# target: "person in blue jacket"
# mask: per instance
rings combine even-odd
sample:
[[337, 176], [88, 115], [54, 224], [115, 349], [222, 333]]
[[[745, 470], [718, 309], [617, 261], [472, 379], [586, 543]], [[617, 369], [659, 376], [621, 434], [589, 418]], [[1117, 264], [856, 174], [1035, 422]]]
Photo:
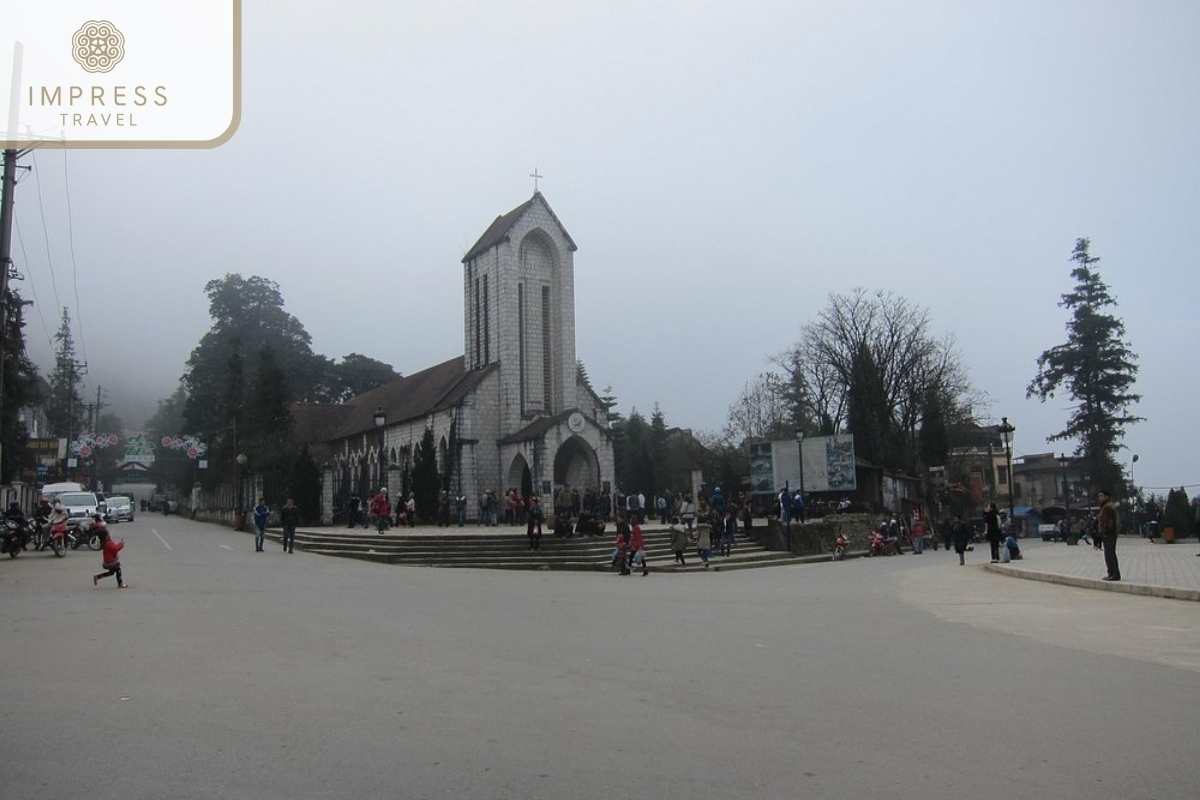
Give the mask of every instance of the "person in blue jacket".
[[270, 508], [265, 504], [265, 499], [260, 497], [257, 504], [253, 510], [253, 519], [256, 531], [255, 538], [255, 552], [263, 552], [264, 548], [265, 529], [266, 529], [270, 513]]

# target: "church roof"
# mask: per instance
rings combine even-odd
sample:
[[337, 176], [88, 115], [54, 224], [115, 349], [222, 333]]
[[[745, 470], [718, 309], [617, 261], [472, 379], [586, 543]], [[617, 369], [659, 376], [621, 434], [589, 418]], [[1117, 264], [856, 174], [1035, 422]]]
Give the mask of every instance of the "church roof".
[[442, 363], [384, 385], [355, 397], [341, 407], [346, 409], [345, 417], [329, 439], [339, 439], [375, 430], [374, 416], [377, 407], [382, 407], [389, 425], [420, 418], [456, 405], [478, 386], [490, 372], [497, 368], [496, 363], [479, 370], [466, 371], [465, 356], [459, 356]]
[[499, 440], [501, 444], [517, 443], [534, 440], [565, 421], [568, 416], [577, 409], [568, 409], [558, 414], [538, 419], [522, 429]]
[[536, 192], [529, 200], [507, 213], [497, 217], [480, 238], [470, 249], [462, 259], [462, 263], [466, 263], [495, 246], [508, 240], [510, 231], [535, 202], [540, 201], [558, 225], [561, 232], [566, 239], [571, 251], [575, 251], [577, 247], [540, 192]]

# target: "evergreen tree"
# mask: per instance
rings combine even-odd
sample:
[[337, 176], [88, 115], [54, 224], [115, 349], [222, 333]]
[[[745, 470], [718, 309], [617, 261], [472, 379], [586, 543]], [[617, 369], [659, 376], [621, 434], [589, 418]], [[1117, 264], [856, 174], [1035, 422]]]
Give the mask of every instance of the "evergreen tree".
[[1070, 274], [1077, 283], [1072, 291], [1061, 296], [1060, 305], [1072, 314], [1066, 325], [1068, 341], [1043, 352], [1038, 359], [1038, 372], [1027, 388], [1027, 397], [1034, 396], [1043, 401], [1065, 390], [1076, 404], [1063, 430], [1049, 437], [1050, 441], [1073, 439], [1077, 441], [1074, 453], [1094, 491], [1106, 487], [1119, 492], [1124, 485], [1123, 470], [1116, 458], [1126, 426], [1144, 419], [1130, 413], [1129, 408], [1141, 399], [1141, 395], [1132, 392], [1138, 370], [1136, 355], [1126, 341], [1124, 321], [1103, 310], [1117, 303], [1093, 266], [1101, 260], [1089, 254], [1090, 239], [1079, 238], [1070, 259], [1075, 265]]
[[432, 428], [426, 428], [416, 452], [412, 472], [411, 480], [419, 517], [423, 519], [433, 519], [436, 511], [441, 485], [437, 464], [437, 449]]
[[245, 409], [245, 420], [242, 450], [251, 454], [255, 464], [262, 471], [284, 471], [295, 458], [291, 435], [293, 421], [288, 400], [287, 379], [278, 363], [274, 349], [271, 345], [264, 345], [259, 352], [259, 362]]
[[319, 468], [309, 451], [308, 445], [304, 444], [295, 457], [290, 472], [290, 493], [299, 509], [302, 524], [316, 524], [320, 519], [320, 502], [321, 482]]
[[73, 438], [83, 429], [82, 419], [83, 407], [79, 391], [82, 382], [79, 365], [76, 360], [69, 310], [63, 307], [60, 327], [54, 338], [57, 344], [55, 355], [55, 367], [50, 379], [51, 395], [46, 405], [46, 412], [52, 435], [60, 437]]
[[27, 303], [10, 287], [3, 298], [5, 327], [3, 331], [3, 388], [2, 415], [0, 419], [0, 452], [4, 460], [0, 464], [0, 483], [9, 484], [25, 470], [31, 470], [35, 467], [25, 447], [29, 432], [19, 420], [21, 409], [35, 404], [37, 392], [37, 369], [28, 358], [25, 347], [23, 308]]

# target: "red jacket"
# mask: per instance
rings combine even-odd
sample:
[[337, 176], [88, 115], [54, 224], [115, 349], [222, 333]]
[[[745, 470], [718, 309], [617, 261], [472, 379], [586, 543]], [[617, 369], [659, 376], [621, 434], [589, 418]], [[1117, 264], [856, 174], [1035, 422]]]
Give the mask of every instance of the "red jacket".
[[632, 532], [630, 540], [630, 551], [636, 553], [644, 550], [644, 540], [642, 530], [639, 525], [635, 524], [632, 527]]
[[104, 541], [102, 553], [103, 563], [107, 564], [119, 561], [119, 554], [124, 546], [124, 542], [114, 540], [110, 535]]
[[370, 511], [373, 515], [381, 517], [386, 516], [390, 516], [391, 512], [391, 507], [387, 497], [383, 493], [379, 493], [370, 501]]

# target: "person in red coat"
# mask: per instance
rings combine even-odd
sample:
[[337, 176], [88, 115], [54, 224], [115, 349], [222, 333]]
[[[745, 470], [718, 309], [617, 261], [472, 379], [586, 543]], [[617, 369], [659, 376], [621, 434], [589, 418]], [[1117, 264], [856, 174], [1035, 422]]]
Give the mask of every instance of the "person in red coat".
[[392, 511], [388, 497], [386, 488], [381, 488], [379, 492], [370, 502], [369, 508], [371, 515], [375, 518], [378, 534], [384, 534], [388, 527]]
[[119, 554], [125, 544], [124, 540], [114, 541], [111, 537], [100, 515], [96, 514], [93, 518], [92, 528], [98, 533], [102, 543], [102, 561], [105, 572], [93, 575], [93, 585], [98, 585], [98, 581], [103, 578], [114, 575], [117, 579], [119, 588], [128, 588], [128, 584], [124, 582], [121, 564], [119, 558]]
[[642, 529], [635, 520], [632, 525], [632, 530], [630, 538], [629, 547], [633, 564], [640, 564], [642, 568], [642, 576], [648, 575], [648, 568], [646, 560], [644, 539]]

